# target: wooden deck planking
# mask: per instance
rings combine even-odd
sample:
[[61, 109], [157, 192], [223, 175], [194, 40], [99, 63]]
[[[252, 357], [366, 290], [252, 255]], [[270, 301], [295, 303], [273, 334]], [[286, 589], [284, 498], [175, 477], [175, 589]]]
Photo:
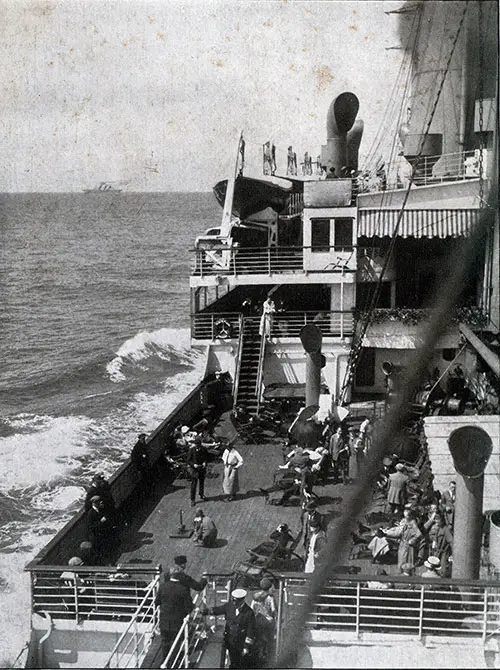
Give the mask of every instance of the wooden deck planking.
[[[238, 498], [231, 502], [223, 502], [222, 479], [223, 466], [221, 462], [212, 464], [210, 469], [217, 476], [205, 478], [205, 494], [208, 500], [202, 503], [198, 501], [193, 509], [190, 505], [190, 486], [188, 480], [177, 480], [172, 487], [165, 487], [164, 493], [160, 482], [150, 500], [156, 498], [156, 502], [147, 516], [143, 513], [135, 515], [138, 520], [132, 524], [122, 539], [122, 551], [118, 562], [123, 564], [131, 562], [153, 565], [161, 563], [164, 569], [172, 566], [175, 555], [182, 554], [187, 556], [189, 573], [196, 578], [204, 572], [231, 572], [235, 563], [248, 557], [245, 549], [254, 547], [267, 538], [280, 522], [287, 522], [294, 534], [300, 531], [300, 509], [296, 507], [278, 507], [266, 504], [263, 496], [256, 493], [246, 494], [272, 484], [272, 476], [278, 465], [282, 464], [282, 455], [278, 439], [261, 445], [246, 445], [239, 441], [236, 445], [244, 460], [240, 473], [240, 492]], [[195, 512], [199, 506], [216, 522], [218, 530], [218, 546], [213, 548], [198, 547], [189, 539], [169, 538], [170, 534], [176, 531], [179, 524], [179, 510], [183, 510], [184, 523], [190, 529]]]

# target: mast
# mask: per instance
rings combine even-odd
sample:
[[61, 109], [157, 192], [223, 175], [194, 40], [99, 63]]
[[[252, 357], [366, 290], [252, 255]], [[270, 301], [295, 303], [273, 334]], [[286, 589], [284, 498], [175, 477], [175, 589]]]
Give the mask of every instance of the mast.
[[220, 237], [229, 237], [231, 226], [232, 210], [234, 195], [235, 182], [238, 174], [241, 150], [243, 139], [243, 132], [241, 132], [238, 144], [233, 176], [228, 179], [226, 190], [224, 206], [220, 231]]

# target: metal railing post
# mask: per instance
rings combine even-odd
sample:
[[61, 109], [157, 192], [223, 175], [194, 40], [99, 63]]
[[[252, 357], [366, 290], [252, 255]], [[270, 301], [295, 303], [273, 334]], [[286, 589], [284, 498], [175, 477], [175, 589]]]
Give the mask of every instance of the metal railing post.
[[419, 614], [419, 623], [418, 636], [420, 640], [422, 639], [423, 635], [423, 620], [424, 598], [424, 587], [425, 586], [421, 585], [420, 590]]
[[183, 646], [184, 646], [184, 667], [189, 669], [189, 615], [188, 615], [185, 622]]
[[277, 623], [276, 632], [275, 655], [275, 660], [278, 660], [281, 650], [281, 635], [283, 620], [282, 622], [283, 612], [283, 607], [284, 585], [284, 580], [280, 579], [279, 585], [278, 600]]
[[211, 317], [211, 340], [213, 341], [215, 338], [214, 326], [215, 320], [215, 316], [212, 312]]
[[483, 645], [486, 641], [487, 636], [488, 618], [488, 589], [487, 585], [484, 589], [483, 604], [483, 626], [482, 637]]
[[74, 575], [75, 577], [73, 581], [74, 581], [73, 587], [74, 589], [75, 609], [75, 613], [76, 621], [78, 621], [79, 617], [79, 608], [78, 587], [78, 575], [75, 571]]
[[356, 636], [359, 640], [360, 632], [360, 587], [361, 585], [359, 581], [356, 586], [356, 619], [355, 623], [356, 631]]
[[269, 246], [267, 249], [267, 254], [268, 270], [268, 274], [270, 277], [271, 273], [271, 249]]

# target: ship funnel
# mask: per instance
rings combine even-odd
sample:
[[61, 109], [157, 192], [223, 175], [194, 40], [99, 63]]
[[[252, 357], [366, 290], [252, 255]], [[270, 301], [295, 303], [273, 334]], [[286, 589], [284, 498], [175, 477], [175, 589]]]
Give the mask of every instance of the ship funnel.
[[[359, 149], [363, 125], [353, 128], [359, 107], [359, 100], [355, 94], [348, 92], [344, 92], [335, 98], [330, 105], [327, 116], [327, 144], [324, 150], [322, 162], [328, 170], [335, 168], [336, 175], [340, 176], [342, 167], [348, 166], [348, 154], [357, 153], [356, 144]], [[349, 142], [352, 148], [348, 151], [348, 133], [353, 129], [353, 133]]]
[[347, 134], [347, 151], [346, 164], [349, 170], [358, 170], [358, 154], [364, 128], [364, 121], [358, 118], [351, 129]]

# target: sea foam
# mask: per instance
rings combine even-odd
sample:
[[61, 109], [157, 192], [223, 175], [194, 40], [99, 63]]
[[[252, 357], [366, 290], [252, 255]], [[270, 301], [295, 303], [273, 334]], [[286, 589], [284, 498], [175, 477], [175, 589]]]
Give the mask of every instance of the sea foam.
[[190, 348], [190, 336], [189, 329], [181, 329], [163, 328], [152, 332], [142, 331], [124, 342], [116, 353], [115, 357], [107, 364], [106, 369], [111, 380], [117, 383], [126, 379], [124, 369], [127, 364], [147, 369], [144, 363], [149, 357], [156, 356], [164, 361], [172, 360], [182, 364], [190, 364], [192, 360], [192, 352]]

